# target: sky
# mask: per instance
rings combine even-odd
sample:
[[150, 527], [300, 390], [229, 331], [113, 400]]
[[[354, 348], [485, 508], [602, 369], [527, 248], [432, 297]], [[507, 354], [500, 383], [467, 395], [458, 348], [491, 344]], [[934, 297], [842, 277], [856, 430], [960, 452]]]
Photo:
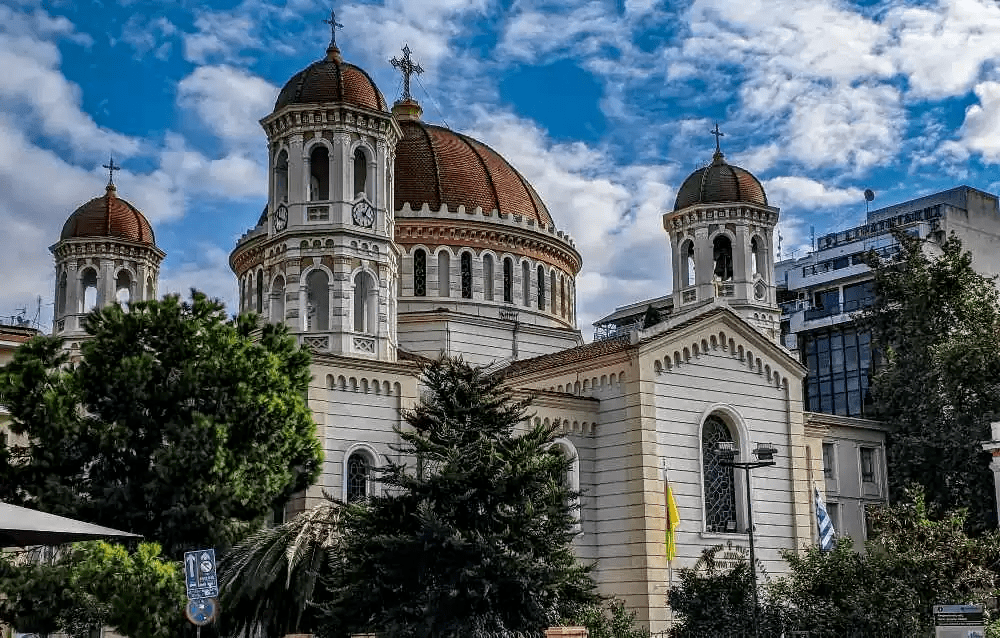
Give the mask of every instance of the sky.
[[578, 281], [578, 316], [584, 338], [591, 338], [591, 322], [623, 304], [671, 293], [668, 241], [661, 222], [686, 175], [710, 161], [716, 140], [709, 132], [718, 121], [727, 160], [751, 171], [763, 182], [770, 204], [779, 207], [783, 256], [806, 254], [813, 228], [817, 236], [864, 222], [866, 187], [876, 192], [875, 206], [886, 206], [963, 183], [995, 194], [1000, 188], [1000, 4], [992, 0], [863, 1], [807, 0], [381, 0], [331, 3], [323, 0], [0, 0], [0, 318], [24, 310], [47, 330], [51, 326], [54, 270], [50, 251], [67, 217], [81, 204], [103, 194], [109, 154], [124, 168], [114, 176], [120, 195], [143, 211], [155, 228], [157, 245], [168, 254], [161, 271], [160, 294], [200, 289], [236, 307], [236, 284], [227, 260], [237, 238], [257, 221], [266, 193], [266, 139], [257, 121], [271, 112], [277, 92], [292, 75], [326, 53], [331, 7], [344, 27], [337, 35], [344, 58], [369, 72], [390, 103], [400, 96], [402, 80], [388, 62], [407, 43], [424, 70], [412, 88], [426, 119], [476, 137], [496, 149], [536, 187], [559, 227], [572, 235], [585, 263]]

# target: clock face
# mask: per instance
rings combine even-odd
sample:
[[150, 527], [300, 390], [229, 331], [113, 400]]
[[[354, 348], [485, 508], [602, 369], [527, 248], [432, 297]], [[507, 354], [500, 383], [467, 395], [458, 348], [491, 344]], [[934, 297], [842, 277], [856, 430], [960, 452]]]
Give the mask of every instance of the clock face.
[[280, 232], [286, 229], [288, 220], [288, 212], [287, 208], [284, 204], [280, 204], [273, 215], [273, 224], [275, 232]]
[[374, 223], [376, 215], [375, 209], [369, 202], [362, 200], [355, 204], [352, 209], [353, 220], [356, 225], [368, 228], [372, 227]]

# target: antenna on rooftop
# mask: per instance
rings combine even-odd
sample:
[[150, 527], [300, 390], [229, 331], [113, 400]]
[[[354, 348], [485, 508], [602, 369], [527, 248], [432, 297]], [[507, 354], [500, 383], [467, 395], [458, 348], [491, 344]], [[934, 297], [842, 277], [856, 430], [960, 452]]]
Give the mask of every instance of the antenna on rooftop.
[[814, 226], [810, 226], [810, 232], [811, 250], [814, 251], [816, 250], [815, 232], [815, 228]]
[[869, 204], [875, 199], [875, 194], [873, 190], [869, 189], [865, 189], [864, 194], [866, 205], [866, 216], [869, 212]]

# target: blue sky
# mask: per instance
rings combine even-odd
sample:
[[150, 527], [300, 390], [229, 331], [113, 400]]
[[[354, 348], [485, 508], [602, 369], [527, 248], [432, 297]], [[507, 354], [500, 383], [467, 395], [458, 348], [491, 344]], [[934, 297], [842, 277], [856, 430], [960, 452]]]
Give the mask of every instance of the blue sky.
[[[585, 261], [578, 285], [581, 329], [590, 338], [590, 322], [623, 303], [670, 293], [667, 241], [660, 220], [686, 175], [711, 159], [713, 122], [720, 122], [727, 159], [756, 173], [780, 214], [785, 250], [804, 254], [812, 226], [819, 234], [862, 222], [865, 187], [875, 189], [880, 207], [962, 183], [997, 193], [1000, 137], [1000, 6], [992, 0], [931, 0], [920, 2], [840, 2], [833, 0], [559, 0], [383, 0], [336, 3], [343, 56], [369, 71], [390, 102], [399, 96], [401, 82], [387, 61], [407, 42], [425, 71], [413, 88], [428, 121], [445, 124], [491, 144], [535, 185], [559, 226], [574, 237]], [[159, 246], [168, 253], [161, 276], [161, 293], [198, 287], [233, 304], [237, 292], [227, 259], [237, 237], [257, 220], [265, 195], [265, 137], [256, 121], [269, 113], [278, 90], [291, 75], [325, 53], [329, 3], [310, 0], [170, 0], [0, 0], [0, 274], [0, 317], [42, 299], [42, 324], [51, 324], [52, 262], [48, 249], [73, 209], [103, 192], [109, 152], [124, 168], [116, 177], [120, 194], [144, 211], [154, 225]]]

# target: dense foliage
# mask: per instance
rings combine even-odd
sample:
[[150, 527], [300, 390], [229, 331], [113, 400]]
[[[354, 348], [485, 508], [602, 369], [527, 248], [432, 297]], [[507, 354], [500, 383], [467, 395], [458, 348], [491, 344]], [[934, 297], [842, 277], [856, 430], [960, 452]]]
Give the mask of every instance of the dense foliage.
[[133, 554], [123, 547], [103, 542], [88, 542], [61, 549], [58, 557], [51, 561], [14, 553], [0, 554], [0, 615], [0, 621], [23, 633], [49, 634], [60, 631], [74, 638], [89, 638], [93, 630], [108, 626], [127, 638], [171, 638], [180, 634], [183, 628], [182, 611], [185, 598], [182, 572], [178, 563], [164, 560], [157, 544], [140, 544]]
[[[994, 531], [970, 538], [964, 530], [964, 512], [953, 512], [936, 521], [929, 516], [922, 491], [907, 493], [905, 502], [869, 511], [873, 532], [864, 552], [856, 553], [850, 538], [841, 538], [833, 550], [825, 552], [814, 547], [802, 552], [785, 552], [789, 567], [788, 575], [761, 587], [761, 624], [774, 630], [761, 635], [779, 635], [781, 631], [807, 631], [816, 638], [839, 638], [852, 635], [906, 637], [933, 635], [933, 604], [984, 603], [1000, 589], [1000, 534]], [[681, 570], [680, 584], [670, 592], [670, 601], [683, 623], [676, 636], [728, 636], [731, 630], [737, 635], [752, 635], [749, 624], [752, 608], [749, 571], [744, 564], [727, 573]]]
[[422, 399], [413, 410], [403, 412], [407, 427], [397, 429], [402, 457], [416, 460], [413, 466], [387, 459], [376, 480], [380, 488], [367, 504], [345, 510], [340, 571], [331, 584], [332, 601], [325, 606], [328, 615], [322, 634], [377, 632], [382, 638], [479, 637], [537, 634], [562, 619], [577, 616], [581, 606], [596, 602], [588, 570], [577, 563], [569, 544], [575, 535], [574, 498], [564, 479], [572, 461], [551, 444], [556, 436], [551, 426], [528, 426], [519, 434], [515, 430], [528, 421], [527, 402], [515, 400], [500, 379], [458, 360], [442, 359], [424, 366]]
[[1000, 294], [993, 279], [978, 274], [972, 267], [972, 258], [953, 234], [939, 248], [909, 235], [897, 233], [902, 252], [888, 260], [871, 258], [875, 279], [875, 302], [866, 314], [866, 322], [872, 331], [873, 345], [881, 351], [883, 364], [873, 379], [873, 392], [879, 417], [891, 428], [888, 452], [888, 477], [893, 501], [912, 483], [922, 485], [932, 508], [967, 508], [970, 530], [992, 529], [998, 525], [992, 475], [988, 468], [990, 458], [982, 451], [979, 443], [990, 438], [989, 423], [1000, 415]]
[[298, 349], [284, 327], [268, 324], [259, 330], [252, 315], [228, 320], [222, 305], [195, 291], [189, 303], [174, 296], [131, 304], [127, 310], [115, 304], [87, 315], [85, 324], [89, 337], [80, 348], [78, 361], [70, 362], [59, 337], [37, 337], [20, 348], [11, 363], [0, 371], [0, 396], [12, 419], [11, 430], [28, 438], [28, 448], [15, 455], [0, 454], [0, 482], [6, 499], [46, 511], [130, 531], [161, 543], [167, 555], [176, 558], [186, 549], [203, 546], [227, 547], [262, 521], [296, 491], [303, 489], [316, 478], [322, 455], [305, 397], [309, 380], [308, 354]]

